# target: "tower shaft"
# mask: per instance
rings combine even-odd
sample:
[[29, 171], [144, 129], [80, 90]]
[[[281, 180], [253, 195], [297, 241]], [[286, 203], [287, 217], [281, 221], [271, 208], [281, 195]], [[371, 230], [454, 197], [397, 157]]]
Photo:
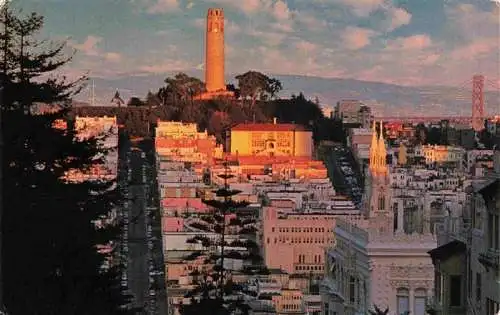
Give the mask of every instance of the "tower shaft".
[[472, 89], [472, 127], [476, 132], [480, 131], [484, 129], [484, 83], [485, 79], [483, 75], [474, 75], [472, 83], [473, 84]]
[[217, 8], [210, 8], [207, 14], [206, 37], [206, 44], [205, 77], [206, 88], [207, 92], [214, 92], [227, 90], [226, 89], [224, 74], [224, 16], [223, 9]]

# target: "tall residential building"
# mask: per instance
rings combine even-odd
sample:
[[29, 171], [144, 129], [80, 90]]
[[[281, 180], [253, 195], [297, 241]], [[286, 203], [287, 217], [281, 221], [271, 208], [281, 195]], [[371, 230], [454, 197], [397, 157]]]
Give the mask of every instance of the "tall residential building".
[[263, 243], [264, 259], [265, 263], [268, 268], [278, 268], [285, 271], [290, 274], [301, 273], [323, 274], [325, 248], [331, 245], [333, 241], [333, 229], [335, 225], [335, 216], [326, 214], [290, 213], [281, 212], [278, 208], [264, 207], [262, 211], [263, 215]]
[[369, 128], [369, 125], [373, 118], [370, 107], [366, 106], [361, 102], [357, 100], [342, 100], [337, 103], [334, 112], [334, 118], [340, 120], [345, 124], [354, 124], [359, 125], [363, 128]]
[[[413, 231], [409, 233], [399, 225], [407, 225], [408, 218], [402, 215], [402, 209], [393, 202], [389, 168], [386, 162], [387, 150], [381, 127], [379, 133], [374, 129], [369, 153], [370, 159], [366, 190], [363, 203], [365, 219], [349, 222], [337, 218], [335, 230], [335, 246], [327, 250], [325, 277], [321, 290], [324, 314], [366, 314], [374, 304], [382, 309], [389, 308], [391, 314], [401, 314], [408, 311], [416, 315], [425, 315], [426, 303], [434, 288], [434, 271], [432, 262], [427, 252], [436, 246], [436, 237], [430, 233], [428, 228], [423, 228], [423, 232]], [[419, 216], [424, 216], [423, 210], [419, 208]], [[423, 220], [424, 224], [430, 224], [430, 220]]]

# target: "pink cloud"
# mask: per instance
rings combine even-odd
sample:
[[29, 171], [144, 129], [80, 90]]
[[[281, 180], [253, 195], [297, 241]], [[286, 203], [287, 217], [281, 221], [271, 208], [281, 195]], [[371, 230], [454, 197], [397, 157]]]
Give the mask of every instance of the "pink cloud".
[[157, 0], [155, 4], [148, 8], [147, 12], [152, 14], [165, 13], [179, 10], [179, 4], [178, 0]]
[[273, 14], [276, 19], [281, 21], [282, 20], [286, 20], [290, 18], [290, 11], [286, 3], [281, 0], [279, 0], [273, 4]]
[[499, 47], [499, 43], [498, 38], [482, 38], [484, 39], [479, 39], [467, 45], [454, 50], [451, 54], [452, 59], [459, 60], [464, 60], [471, 61], [476, 60], [482, 55], [484, 55], [494, 51], [498, 52]]
[[169, 72], [176, 71], [187, 71], [192, 70], [196, 68], [193, 64], [183, 60], [171, 59], [167, 59], [157, 64], [152, 64], [140, 66], [138, 68], [139, 71], [150, 73], [154, 73], [156, 74]]
[[409, 12], [404, 9], [400, 8], [392, 8], [390, 9], [389, 10], [389, 19], [390, 25], [388, 31], [392, 31], [402, 26], [407, 25], [410, 23], [412, 16]]
[[372, 30], [362, 28], [354, 27], [347, 27], [344, 31], [342, 35], [341, 34], [345, 46], [349, 49], [356, 50], [365, 47], [371, 43], [371, 37], [377, 34]]
[[367, 16], [378, 8], [382, 6], [384, 6], [385, 0], [335, 0], [338, 2], [350, 7], [354, 14], [358, 15], [359, 16]]
[[317, 48], [317, 45], [310, 42], [308, 41], [302, 40], [296, 43], [295, 42], [295, 47], [299, 50], [308, 53], [314, 52]]
[[117, 62], [121, 61], [122, 57], [122, 55], [118, 53], [114, 52], [106, 52], [104, 56], [107, 61], [113, 62]]
[[432, 40], [428, 35], [424, 34], [420, 34], [407, 37], [401, 37], [391, 41], [389, 41], [386, 47], [387, 50], [422, 50], [428, 48], [432, 45]]
[[69, 46], [73, 47], [74, 48], [78, 51], [83, 53], [88, 56], [98, 56], [99, 54], [97, 46], [103, 40], [102, 37], [97, 36], [93, 35], [88, 35], [84, 42], [80, 44], [75, 42], [71, 41], [68, 42]]

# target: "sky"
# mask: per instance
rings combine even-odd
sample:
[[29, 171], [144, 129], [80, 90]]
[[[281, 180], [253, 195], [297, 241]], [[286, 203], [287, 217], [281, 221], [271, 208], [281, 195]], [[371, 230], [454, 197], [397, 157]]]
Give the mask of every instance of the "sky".
[[45, 26], [40, 36], [54, 40], [68, 40], [68, 46], [77, 50], [75, 58], [64, 70], [69, 76], [88, 73], [95, 78], [168, 73], [183, 71], [189, 72], [203, 69], [204, 55], [204, 29], [207, 8], [220, 6], [225, 12], [226, 76], [254, 70], [271, 75], [284, 74], [315, 76], [330, 78], [348, 78], [405, 85], [442, 85], [459, 86], [471, 81], [473, 73], [483, 73], [487, 79], [487, 85], [500, 87], [500, 4], [490, 0], [13, 0], [13, 5], [23, 8], [24, 12], [35, 11], [45, 16]]

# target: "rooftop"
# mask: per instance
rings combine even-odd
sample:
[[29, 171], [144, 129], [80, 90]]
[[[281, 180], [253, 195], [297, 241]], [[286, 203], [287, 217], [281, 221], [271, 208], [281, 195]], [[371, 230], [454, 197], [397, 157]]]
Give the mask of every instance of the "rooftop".
[[286, 123], [282, 124], [266, 123], [245, 123], [243, 124], [239, 124], [233, 127], [230, 131], [311, 131], [303, 125]]

